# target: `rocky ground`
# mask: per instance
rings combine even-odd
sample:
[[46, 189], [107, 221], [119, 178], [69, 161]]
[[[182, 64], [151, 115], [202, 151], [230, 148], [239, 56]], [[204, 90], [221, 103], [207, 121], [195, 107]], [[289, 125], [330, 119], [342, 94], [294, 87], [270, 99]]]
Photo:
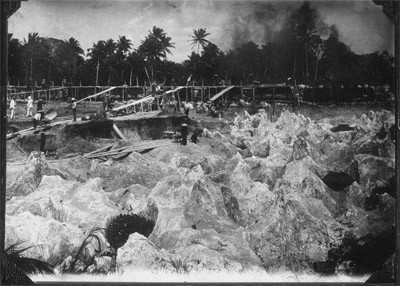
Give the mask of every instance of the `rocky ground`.
[[392, 234], [394, 225], [395, 207], [393, 180], [395, 163], [393, 134], [389, 131], [394, 123], [394, 114], [385, 110], [312, 119], [289, 111], [280, 110], [277, 117], [261, 111], [254, 115], [241, 112], [236, 117], [233, 111], [229, 120], [211, 119], [201, 115], [192, 117], [192, 126], [203, 129], [199, 144], [177, 145], [158, 148], [144, 154], [134, 153], [120, 161], [89, 160], [79, 155], [68, 159], [48, 161], [41, 153], [31, 152], [26, 164], [10, 163], [7, 167], [7, 194], [6, 237], [8, 243], [19, 241], [30, 247], [24, 255], [45, 260], [55, 267], [56, 273], [126, 273], [140, 270], [176, 273], [194, 273], [227, 271], [234, 273], [288, 271], [296, 273], [346, 273], [356, 275], [370, 273], [379, 269], [395, 250]]

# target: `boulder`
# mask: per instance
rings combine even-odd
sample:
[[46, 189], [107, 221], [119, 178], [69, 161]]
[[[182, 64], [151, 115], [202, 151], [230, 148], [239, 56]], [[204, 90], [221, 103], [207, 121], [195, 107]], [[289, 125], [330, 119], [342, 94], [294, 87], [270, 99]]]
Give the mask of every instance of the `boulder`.
[[96, 225], [100, 226], [105, 224], [108, 218], [113, 216], [119, 213], [117, 206], [111, 202], [102, 187], [102, 182], [100, 178], [92, 179], [83, 184], [64, 180], [56, 176], [44, 176], [41, 183], [35, 192], [27, 196], [24, 200], [16, 201], [13, 205], [13, 210], [10, 214], [18, 214], [27, 211], [43, 217], [50, 217], [61, 222], [67, 222], [83, 228], [90, 228]]
[[[48, 164], [50, 168], [57, 171], [63, 179], [72, 180], [83, 182], [88, 181], [92, 164], [91, 160], [86, 158], [82, 156], [78, 156], [76, 157], [70, 158], [66, 160], [49, 162]], [[92, 161], [98, 161], [97, 159]]]
[[24, 196], [33, 192], [39, 185], [42, 179], [43, 175], [48, 175], [51, 173], [48, 165], [45, 158], [45, 154], [42, 152], [34, 151], [30, 153], [30, 154], [25, 165], [24, 171], [19, 174], [13, 183], [8, 187], [7, 192], [7, 196]]
[[113, 163], [111, 166], [104, 163], [97, 164], [96, 168], [93, 167], [89, 177], [94, 178], [98, 177], [103, 179], [103, 184], [106, 191], [114, 191], [121, 188], [125, 188], [134, 184], [138, 184], [148, 188], [153, 188], [157, 183], [165, 174], [165, 172], [160, 165], [146, 158], [146, 157], [138, 153], [130, 155], [130, 159], [122, 163]]
[[332, 217], [330, 213], [321, 200], [315, 199], [293, 189], [282, 180], [278, 180], [277, 185], [274, 191], [277, 195], [273, 205], [268, 209], [263, 218], [257, 223], [249, 227], [246, 238], [253, 250], [263, 263], [263, 266], [267, 269], [289, 269], [293, 271], [299, 271], [307, 269], [312, 262], [322, 260], [326, 257], [331, 244], [338, 244], [341, 238], [342, 234], [341, 226]]
[[52, 218], [47, 218], [35, 215], [29, 212], [24, 212], [11, 216], [6, 216], [6, 244], [22, 241], [21, 247], [32, 247], [23, 252], [27, 257], [39, 259], [48, 262], [50, 265], [55, 266], [60, 263], [70, 255], [73, 256], [77, 251], [85, 236], [82, 229], [69, 223], [64, 222], [60, 222]]
[[[253, 164], [250, 174], [251, 179], [256, 182], [267, 183], [269, 187], [272, 190], [278, 178], [281, 178], [284, 172], [287, 163], [287, 159], [281, 153], [276, 153], [272, 155], [262, 159], [257, 160], [258, 164], [257, 165]], [[245, 160], [249, 165], [249, 160]]]
[[392, 159], [384, 158], [372, 155], [366, 154], [359, 154], [355, 156], [355, 160], [357, 160], [358, 164], [358, 169], [360, 177], [360, 181], [361, 185], [365, 186], [368, 181], [387, 180], [394, 175], [394, 158]]
[[127, 273], [131, 270], [136, 270], [134, 271], [142, 270], [158, 272], [162, 272], [167, 271], [171, 272], [175, 269], [172, 265], [168, 256], [157, 248], [154, 244], [145, 237], [137, 233], [132, 233], [129, 237], [127, 242], [121, 247], [117, 251], [116, 264], [119, 271]]
[[182, 231], [176, 238], [177, 242], [176, 246], [170, 251], [176, 253], [181, 257], [184, 257], [184, 261], [189, 272], [214, 272], [226, 271], [239, 272], [249, 270], [262, 270], [261, 262], [258, 257], [254, 254], [247, 243], [243, 238], [243, 235], [240, 230], [231, 232], [218, 232], [213, 229], [196, 230], [188, 228]]

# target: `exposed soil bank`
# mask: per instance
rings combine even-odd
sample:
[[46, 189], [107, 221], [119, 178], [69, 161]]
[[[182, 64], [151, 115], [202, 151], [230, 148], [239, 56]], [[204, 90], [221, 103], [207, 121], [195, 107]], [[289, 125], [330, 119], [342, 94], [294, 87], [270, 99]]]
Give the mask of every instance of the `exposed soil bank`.
[[[84, 153], [96, 149], [95, 147], [89, 148], [92, 140], [101, 139], [108, 139], [112, 140], [115, 136], [113, 129], [113, 124], [115, 124], [129, 140], [135, 138], [143, 140], [154, 140], [163, 138], [163, 132], [167, 130], [174, 131], [179, 131], [181, 125], [186, 118], [182, 116], [176, 116], [174, 117], [160, 117], [143, 119], [120, 121], [105, 120], [97, 121], [80, 122], [75, 124], [62, 125], [53, 127], [50, 132], [45, 132], [46, 136], [46, 149], [50, 143], [56, 147], [60, 151], [70, 145], [77, 145], [81, 146], [75, 151]], [[18, 137], [16, 142], [25, 152], [29, 153], [33, 151], [40, 151], [41, 138], [41, 134], [31, 134]], [[85, 140], [87, 143], [84, 149], [81, 148]], [[77, 139], [80, 140], [82, 144], [78, 144]]]
[[143, 119], [120, 121], [115, 121], [116, 126], [125, 134], [128, 138], [133, 136], [135, 137], [139, 136], [141, 140], [146, 140], [150, 139], [152, 140], [161, 139], [163, 136], [163, 132], [168, 130], [171, 131], [180, 131], [180, 126], [184, 121], [186, 117], [180, 116], [174, 116], [172, 117], [158, 117]]

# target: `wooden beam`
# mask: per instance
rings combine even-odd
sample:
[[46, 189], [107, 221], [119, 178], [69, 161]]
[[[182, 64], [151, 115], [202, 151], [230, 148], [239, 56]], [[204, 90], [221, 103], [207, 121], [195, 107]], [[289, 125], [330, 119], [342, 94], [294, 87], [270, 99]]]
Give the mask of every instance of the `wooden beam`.
[[210, 101], [212, 102], [219, 98], [221, 96], [234, 87], [235, 86], [230, 86], [224, 89], [220, 92], [218, 93], [209, 100]]
[[120, 130], [115, 124], [114, 122], [113, 124], [113, 130], [117, 135], [117, 136], [124, 141], [128, 141], [121, 131]]
[[126, 153], [135, 152], [133, 151], [138, 152], [150, 149], [166, 146], [173, 144], [175, 144], [169, 139], [163, 139], [165, 140], [160, 140], [143, 142], [128, 146], [123, 147], [105, 152], [101, 152], [93, 154], [85, 154], [84, 156], [87, 158], [94, 158], [110, 156], [117, 155], [121, 155]]
[[97, 93], [94, 94], [84, 98], [80, 100], [76, 101], [76, 103], [79, 103], [88, 99], [90, 99], [94, 97], [96, 97], [100, 95], [108, 92], [116, 88], [117, 87], [112, 87], [108, 88], [108, 89], [101, 92]]
[[112, 144], [107, 145], [101, 148], [86, 154], [84, 155], [90, 155], [104, 151], [109, 151], [109, 149], [111, 149], [114, 145], [115, 147], [116, 143], [112, 143]]

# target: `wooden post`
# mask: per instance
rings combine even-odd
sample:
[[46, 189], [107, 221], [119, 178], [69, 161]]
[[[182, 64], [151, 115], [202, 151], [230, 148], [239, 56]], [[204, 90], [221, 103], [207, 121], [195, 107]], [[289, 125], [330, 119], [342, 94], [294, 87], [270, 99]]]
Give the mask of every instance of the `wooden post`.
[[[8, 61], [8, 27], [6, 11], [6, 5], [8, 2], [4, 1], [0, 1], [0, 77], [0, 147], [0, 223], [3, 228], [0, 232], [0, 256], [3, 260], [4, 255], [5, 233], [6, 194], [6, 158], [7, 154], [6, 145], [7, 121], [7, 93]], [[0, 281], [4, 281], [3, 277], [5, 272], [4, 265], [2, 262], [0, 268]]]
[[275, 116], [275, 86], [273, 87], [272, 102], [272, 108], [271, 119], [271, 123], [272, 121], [272, 116]]
[[143, 112], [143, 102], [141, 102], [141, 112]]

